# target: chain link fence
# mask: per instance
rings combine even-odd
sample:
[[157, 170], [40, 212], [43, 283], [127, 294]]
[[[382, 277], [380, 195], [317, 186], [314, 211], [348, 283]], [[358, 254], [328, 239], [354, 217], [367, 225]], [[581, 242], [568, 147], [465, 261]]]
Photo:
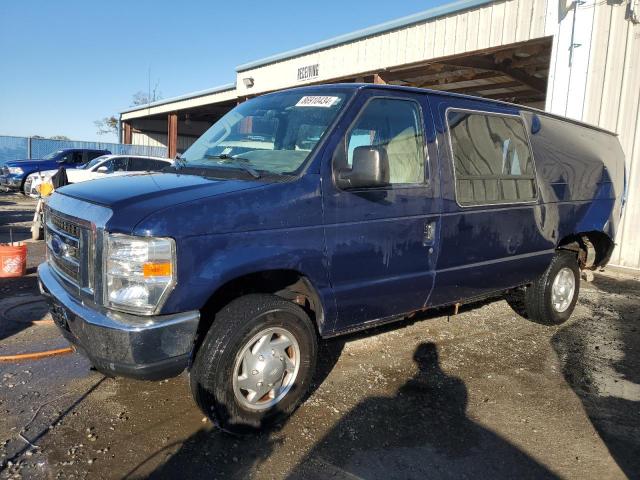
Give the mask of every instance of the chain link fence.
[[33, 159], [41, 158], [50, 153], [61, 149], [74, 148], [109, 150], [112, 154], [133, 155], [140, 155], [166, 157], [168, 148], [151, 146], [122, 144], [103, 142], [95, 142], [64, 140], [56, 140], [31, 137], [0, 136], [0, 165], [10, 160]]

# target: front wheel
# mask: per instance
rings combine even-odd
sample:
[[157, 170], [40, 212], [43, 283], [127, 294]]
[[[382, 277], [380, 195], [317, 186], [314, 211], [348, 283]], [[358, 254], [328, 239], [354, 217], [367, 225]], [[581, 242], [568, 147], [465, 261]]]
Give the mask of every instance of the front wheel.
[[317, 348], [317, 340], [314, 327], [306, 312], [297, 305], [273, 295], [251, 294], [234, 300], [218, 313], [197, 354], [190, 375], [190, 381], [193, 397], [200, 408], [211, 420], [225, 430], [238, 433], [259, 429], [277, 423], [292, 413], [302, 401], [308, 390], [314, 373]]
[[580, 275], [576, 255], [568, 251], [557, 251], [546, 271], [530, 285], [521, 290], [512, 293], [507, 296], [507, 301], [518, 314], [537, 323], [548, 325], [557, 325], [565, 322], [571, 316], [578, 298], [580, 283]]

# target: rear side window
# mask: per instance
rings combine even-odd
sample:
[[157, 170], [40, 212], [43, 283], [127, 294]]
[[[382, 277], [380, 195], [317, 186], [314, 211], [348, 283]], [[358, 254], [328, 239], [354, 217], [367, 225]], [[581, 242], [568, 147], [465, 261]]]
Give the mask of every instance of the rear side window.
[[447, 110], [447, 120], [454, 165], [456, 184], [456, 197], [459, 204], [464, 206], [500, 203], [515, 203], [535, 200], [537, 193], [533, 157], [528, 143], [524, 124], [519, 117], [475, 112]]
[[105, 167], [106, 165], [109, 173], [125, 171], [127, 170], [128, 157], [117, 157], [110, 160], [109, 162], [105, 163]]
[[168, 165], [168, 164], [159, 160], [133, 157], [129, 159], [129, 171], [157, 171], [162, 169]]
[[390, 184], [414, 184], [424, 182], [425, 172], [424, 136], [422, 129], [421, 112], [418, 104], [411, 100], [384, 98], [375, 98], [367, 103], [347, 137], [347, 166], [352, 167], [353, 153], [355, 148], [361, 146], [373, 146], [382, 147], [386, 151], [389, 162]]

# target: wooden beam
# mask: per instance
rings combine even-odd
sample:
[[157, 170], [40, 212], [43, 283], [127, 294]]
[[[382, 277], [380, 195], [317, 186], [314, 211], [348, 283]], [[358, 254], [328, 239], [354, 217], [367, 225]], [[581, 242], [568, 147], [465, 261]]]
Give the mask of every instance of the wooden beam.
[[128, 122], [123, 122], [123, 143], [126, 144], [131, 144], [132, 142], [132, 128], [130, 123]]
[[544, 99], [544, 95], [537, 91], [533, 90], [522, 90], [524, 91], [511, 92], [507, 92], [496, 94], [482, 95], [483, 98], [494, 99], [498, 100], [519, 99], [531, 99], [540, 100]]
[[510, 82], [492, 83], [462, 87], [449, 89], [444, 88], [443, 90], [448, 92], [465, 94], [471, 92], [478, 92], [494, 90], [505, 88], [523, 87], [521, 83], [517, 81], [512, 81]]
[[447, 64], [462, 67], [474, 68], [489, 71], [500, 72], [522, 83], [532, 89], [542, 93], [546, 93], [546, 81], [535, 77], [530, 76], [519, 70], [512, 68], [504, 63], [498, 64], [494, 63], [491, 59], [484, 57], [476, 57], [474, 58], [469, 58], [451, 59], [446, 61]]
[[167, 143], [168, 158], [174, 158], [177, 154], [178, 128], [177, 130], [178, 119], [176, 111], [168, 114]]
[[462, 75], [456, 71], [455, 74], [450, 75], [446, 73], [420, 78], [420, 83], [417, 87], [424, 88], [431, 87], [441, 89], [445, 89], [447, 84], [451, 84], [461, 82], [473, 80], [494, 78], [502, 76], [493, 72], [480, 72], [468, 71]]

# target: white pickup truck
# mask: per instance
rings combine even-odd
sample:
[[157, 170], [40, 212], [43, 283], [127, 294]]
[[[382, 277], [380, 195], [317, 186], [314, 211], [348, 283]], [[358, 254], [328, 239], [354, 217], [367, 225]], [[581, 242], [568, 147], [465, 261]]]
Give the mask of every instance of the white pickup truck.
[[[173, 165], [173, 160], [165, 158], [157, 157], [122, 155], [103, 155], [92, 160], [80, 168], [67, 170], [66, 172], [69, 183], [77, 183], [95, 179], [101, 178], [107, 175], [125, 175], [132, 172], [159, 171], [168, 166]], [[57, 170], [49, 170], [41, 172], [36, 172], [29, 175], [25, 181], [24, 191], [27, 196], [39, 197], [39, 187], [42, 183], [50, 180]]]

